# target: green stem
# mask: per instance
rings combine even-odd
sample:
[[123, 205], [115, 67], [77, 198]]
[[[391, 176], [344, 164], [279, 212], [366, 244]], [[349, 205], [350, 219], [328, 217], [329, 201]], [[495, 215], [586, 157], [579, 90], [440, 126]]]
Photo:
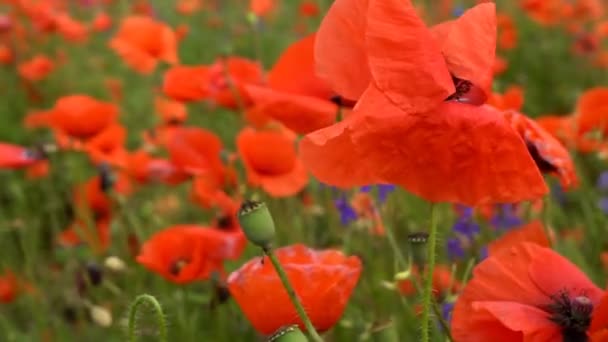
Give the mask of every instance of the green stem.
[[[385, 227], [385, 231], [387, 238], [399, 265], [399, 266], [404, 268], [409, 269], [409, 264], [406, 260], [398, 244], [392, 229], [392, 225], [388, 224]], [[399, 272], [404, 271], [402, 268]]]
[[167, 325], [163, 311], [161, 306], [157, 299], [153, 296], [148, 294], [142, 294], [137, 297], [131, 306], [129, 310], [128, 331], [128, 342], [136, 342], [136, 318], [137, 310], [140, 305], [144, 303], [151, 305], [155, 312], [157, 321], [157, 325], [159, 330], [160, 340], [162, 342], [167, 342]]
[[313, 341], [318, 342], [323, 342], [323, 340], [317, 332], [305, 311], [283, 268], [280, 263], [278, 259], [274, 253], [271, 248], [264, 248], [264, 253], [268, 256], [274, 267], [289, 296], [291, 301], [296, 309], [300, 318], [304, 324], [308, 334], [309, 334]]
[[422, 342], [429, 342], [431, 333], [430, 318], [430, 312], [432, 309], [433, 274], [435, 265], [435, 252], [437, 241], [437, 209], [435, 204], [432, 204], [431, 209], [431, 216], [430, 229], [427, 250], [427, 271], [426, 271], [423, 296], [422, 329]]

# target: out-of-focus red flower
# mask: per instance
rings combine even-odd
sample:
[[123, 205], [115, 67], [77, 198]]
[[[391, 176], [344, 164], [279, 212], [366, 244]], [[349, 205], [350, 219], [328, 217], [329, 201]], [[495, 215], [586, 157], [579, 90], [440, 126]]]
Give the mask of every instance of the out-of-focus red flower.
[[524, 96], [523, 89], [519, 86], [514, 85], [509, 87], [505, 90], [503, 94], [493, 92], [488, 99], [487, 103], [493, 106], [498, 109], [503, 110], [511, 110], [520, 111], [523, 106], [524, 100]]
[[538, 198], [546, 193], [548, 189], [522, 138], [509, 124], [501, 112], [483, 104], [487, 98], [491, 84], [495, 50], [496, 28], [494, 3], [486, 3], [475, 6], [457, 19], [428, 29], [420, 19], [411, 3], [395, 0], [379, 1], [339, 0], [334, 3], [317, 32], [315, 51], [318, 71], [332, 86], [337, 93], [348, 99], [358, 101], [353, 113], [341, 122], [309, 134], [300, 142], [300, 152], [303, 160], [314, 176], [326, 183], [341, 187], [349, 187], [380, 183], [396, 184], [432, 202], [453, 202], [474, 205], [493, 202], [507, 203]]
[[251, 185], [261, 187], [272, 196], [281, 197], [294, 195], [303, 189], [308, 181], [308, 175], [301, 161], [298, 157], [295, 146], [295, 136], [285, 129], [269, 130], [263, 130], [257, 131], [251, 128], [244, 128], [237, 137], [237, 146], [239, 154], [247, 172], [247, 179]]
[[514, 22], [511, 16], [507, 14], [497, 14], [498, 37], [497, 42], [499, 49], [506, 50], [510, 50], [516, 47], [517, 43], [517, 30]]
[[[315, 328], [320, 331], [327, 331], [339, 320], [358, 280], [361, 270], [361, 261], [355, 256], [348, 257], [338, 250], [315, 251], [301, 244], [278, 248], [275, 252]], [[269, 334], [281, 327], [293, 324], [299, 324], [300, 328], [304, 328], [285, 290], [270, 261], [265, 257], [263, 263], [260, 257], [252, 259], [230, 275], [228, 281], [230, 292], [245, 315], [257, 331], [263, 334]]]
[[171, 162], [179, 168], [192, 175], [199, 176], [204, 175], [218, 180], [218, 183], [223, 183], [225, 175], [225, 168], [221, 159], [222, 144], [219, 138], [212, 132], [200, 128], [188, 127], [179, 127], [171, 140], [168, 144], [167, 148], [169, 152]]
[[19, 75], [24, 79], [32, 82], [39, 81], [47, 77], [54, 69], [54, 63], [47, 57], [43, 55], [38, 55], [30, 60], [20, 63], [18, 69]]
[[304, 17], [315, 17], [319, 15], [320, 11], [317, 3], [313, 1], [309, 0], [305, 0], [300, 3], [299, 8], [299, 14]]
[[234, 259], [239, 257], [245, 246], [245, 238], [241, 232], [226, 232], [219, 229], [190, 225], [177, 225], [165, 229], [155, 234], [147, 241], [143, 245], [137, 261], [147, 268], [157, 273], [166, 279], [175, 283], [182, 284], [207, 279], [215, 272], [223, 272], [222, 262], [227, 259]]
[[12, 62], [13, 60], [13, 53], [11, 49], [6, 44], [0, 43], [0, 64], [8, 64]]
[[506, 111], [505, 116], [512, 126], [521, 136], [525, 142], [529, 152], [541, 172], [554, 174], [558, 177], [562, 186], [567, 189], [576, 186], [578, 182], [573, 161], [569, 153], [563, 145], [553, 136], [542, 128], [538, 123], [524, 115], [515, 111]]
[[[462, 287], [461, 283], [453, 277], [453, 273], [449, 266], [441, 265], [437, 265], [433, 272], [433, 294], [438, 298], [444, 298], [449, 295], [453, 295], [459, 292]], [[398, 282], [399, 291], [404, 295], [412, 295], [416, 293], [416, 290], [412, 280], [409, 279]], [[415, 278], [420, 283], [422, 283], [422, 278], [418, 269], [414, 266], [411, 277]]]
[[88, 32], [87, 28], [83, 23], [79, 22], [74, 19], [67, 13], [60, 13], [55, 16], [55, 25], [56, 29], [67, 41], [79, 43], [84, 42], [88, 39]]
[[112, 25], [112, 19], [107, 13], [103, 12], [99, 12], [94, 18], [91, 24], [93, 29], [98, 32], [104, 32], [110, 29]]
[[0, 303], [10, 303], [15, 299], [19, 292], [19, 284], [16, 276], [10, 271], [5, 271], [4, 274], [0, 275]]
[[180, 170], [168, 160], [160, 158], [154, 158], [144, 151], [138, 151], [131, 154], [128, 159], [127, 169], [127, 173], [137, 181], [142, 184], [157, 182], [168, 184], [178, 184], [188, 179], [190, 176]]
[[156, 67], [158, 61], [162, 61], [172, 64], [178, 63], [177, 48], [177, 40], [173, 31], [168, 25], [148, 17], [140, 16], [131, 16], [124, 19], [123, 20], [119, 29], [114, 38], [110, 41], [109, 46], [123, 59], [125, 63], [138, 72], [145, 74], [151, 73]]
[[50, 127], [58, 131], [75, 139], [87, 140], [93, 137], [115, 122], [118, 115], [118, 109], [116, 105], [110, 103], [97, 100], [87, 95], [71, 95], [60, 98], [56, 101], [55, 105], [51, 110], [28, 115], [25, 120], [26, 127], [46, 126]]
[[203, 6], [203, 4], [201, 0], [179, 0], [176, 4], [176, 11], [181, 14], [184, 15], [191, 15], [200, 10]]
[[248, 119], [255, 118], [252, 123], [261, 126], [271, 119], [278, 121], [298, 133], [308, 133], [325, 127], [334, 123], [338, 110], [338, 106], [330, 101], [333, 93], [327, 84], [315, 75], [314, 66], [314, 52], [315, 34], [312, 34], [290, 45], [283, 53], [268, 74], [268, 85], [264, 87], [256, 85], [246, 85], [246, 90], [254, 105], [248, 112]]
[[260, 17], [268, 15], [270, 13], [276, 8], [277, 4], [277, 0], [250, 0], [250, 7], [249, 7], [251, 12]]
[[84, 148], [93, 163], [96, 164], [106, 163], [113, 166], [120, 167], [125, 167], [127, 162], [128, 154], [125, 148], [127, 133], [126, 129], [121, 124], [113, 124], [92, 138], [88, 140]]
[[177, 66], [169, 69], [165, 75], [163, 86], [163, 92], [168, 96], [181, 101], [192, 101], [209, 100], [221, 106], [234, 109], [240, 106], [248, 106], [251, 102], [243, 88], [247, 84], [261, 84], [263, 80], [262, 70], [259, 63], [240, 57], [219, 58], [215, 63], [209, 66]]
[[184, 39], [185, 39], [188, 34], [190, 31], [190, 29], [188, 25], [186, 24], [179, 24], [175, 29], [175, 33], [177, 41], [180, 42]]
[[187, 118], [187, 107], [183, 103], [169, 99], [168, 99], [159, 96], [155, 98], [154, 104], [156, 112], [160, 117], [163, 124], [182, 124]]
[[587, 340], [587, 332], [599, 314], [598, 305], [604, 293], [601, 289], [597, 287], [574, 265], [552, 250], [535, 244], [524, 243], [504, 249], [490, 256], [474, 268], [472, 278], [464, 288], [455, 305], [452, 317], [451, 327], [452, 335], [456, 341], [496, 341], [500, 342], [535, 341]]
[[605, 115], [608, 111], [608, 88], [601, 87], [587, 89], [578, 99], [574, 115], [577, 129], [577, 134], [580, 141], [579, 145], [583, 144], [583, 150], [592, 150], [601, 145], [602, 137], [608, 136], [608, 116]]
[[19, 169], [29, 167], [44, 159], [42, 154], [37, 151], [20, 146], [2, 142], [0, 142], [0, 169]]
[[111, 242], [110, 225], [110, 217], [101, 217], [90, 221], [79, 219], [75, 220], [68, 228], [59, 233], [57, 240], [60, 245], [66, 247], [72, 247], [77, 246], [84, 242], [88, 244], [93, 250], [99, 253], [106, 251], [109, 247]]

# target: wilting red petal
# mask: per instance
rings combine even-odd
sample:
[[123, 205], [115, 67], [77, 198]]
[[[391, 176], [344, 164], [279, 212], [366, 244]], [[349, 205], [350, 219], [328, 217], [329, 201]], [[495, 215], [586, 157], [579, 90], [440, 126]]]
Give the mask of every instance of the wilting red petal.
[[367, 17], [366, 44], [371, 72], [377, 87], [393, 102], [406, 112], [425, 112], [434, 108], [455, 91], [453, 81], [440, 50], [440, 46], [436, 43], [428, 29], [418, 16], [414, 7], [409, 1], [393, 0], [370, 0]]
[[505, 114], [506, 119], [510, 122], [512, 127], [519, 133], [526, 143], [535, 161], [542, 172], [549, 172], [554, 173], [558, 176], [562, 186], [565, 188], [570, 188], [576, 186], [578, 182], [573, 162], [569, 153], [566, 149], [558, 140], [545, 130], [537, 123], [523, 114], [513, 111], [507, 111]]
[[6, 143], [0, 143], [0, 169], [17, 169], [27, 167], [32, 165], [36, 163], [40, 160], [33, 152], [23, 147]]
[[196, 101], [201, 100], [208, 96], [207, 85], [209, 70], [208, 66], [174, 66], [167, 71], [164, 76], [163, 91], [166, 95], [177, 100], [184, 101]]
[[[275, 252], [315, 328], [320, 331], [328, 330], [338, 321], [358, 280], [361, 270], [361, 261], [355, 256], [348, 257], [336, 250], [317, 251], [309, 249], [303, 245], [299, 244], [277, 249]], [[264, 262], [259, 258], [254, 258], [232, 273], [228, 279], [228, 285], [231, 293], [248, 319], [257, 331], [263, 334], [269, 334], [284, 326], [297, 323], [304, 328], [284, 288], [271, 263], [264, 257]]]
[[362, 95], [369, 83], [371, 77], [365, 50], [365, 43], [366, 15], [369, 0], [336, 0], [324, 18], [317, 33], [314, 51], [317, 74], [323, 79], [328, 82], [334, 91], [340, 95], [350, 100], [356, 100]]
[[272, 89], [300, 95], [306, 95], [328, 100], [333, 94], [327, 83], [318, 78], [315, 74], [314, 55], [314, 47], [316, 34], [312, 34], [292, 44], [284, 51], [268, 74], [268, 84]]
[[538, 244], [539, 246], [546, 247], [550, 247], [549, 239], [540, 221], [536, 220], [525, 225], [511, 230], [496, 240], [490, 243], [488, 247], [490, 256], [491, 255], [498, 253], [502, 250], [505, 250], [518, 244], [526, 242]]
[[434, 31], [435, 37], [439, 43], [449, 71], [457, 78], [469, 81], [484, 90], [487, 97], [490, 93], [493, 76], [493, 66], [495, 58], [496, 38], [496, 12], [494, 3], [482, 3], [466, 11], [461, 17]]
[[246, 87], [247, 92], [258, 108], [256, 110], [268, 117], [278, 121], [297, 133], [305, 134], [328, 126], [334, 123], [338, 110], [338, 106], [332, 102], [308, 96], [304, 96], [278, 92], [271, 89], [259, 86], [250, 85]]

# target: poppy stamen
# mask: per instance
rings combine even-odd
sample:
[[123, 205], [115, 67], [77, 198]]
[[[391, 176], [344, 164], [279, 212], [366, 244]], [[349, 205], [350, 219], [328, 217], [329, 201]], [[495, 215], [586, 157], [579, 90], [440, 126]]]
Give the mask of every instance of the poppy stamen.
[[454, 101], [456, 102], [474, 105], [480, 105], [486, 102], [486, 96], [482, 90], [470, 81], [462, 79], [452, 76], [453, 81], [455, 88], [455, 92], [444, 100], [447, 101]]
[[550, 320], [560, 326], [562, 330], [563, 342], [586, 342], [588, 339], [586, 332], [591, 322], [591, 316], [593, 309], [593, 304], [589, 298], [583, 294], [572, 298], [566, 291], [563, 291], [551, 297], [553, 302], [547, 306], [547, 311], [551, 313]]

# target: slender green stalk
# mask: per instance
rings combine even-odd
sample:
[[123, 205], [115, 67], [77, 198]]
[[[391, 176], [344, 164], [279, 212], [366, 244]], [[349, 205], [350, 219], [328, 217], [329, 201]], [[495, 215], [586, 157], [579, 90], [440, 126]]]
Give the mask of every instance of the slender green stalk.
[[274, 253], [270, 248], [264, 248], [264, 252], [269, 258], [272, 263], [288, 294], [291, 300], [306, 328], [308, 335], [316, 342], [323, 342], [323, 340], [317, 332], [304, 309], [283, 268], [280, 263], [278, 259]]
[[431, 330], [430, 321], [430, 312], [432, 309], [433, 274], [435, 265], [435, 252], [437, 241], [437, 208], [436, 204], [432, 204], [431, 209], [431, 216], [430, 229], [427, 250], [427, 271], [426, 269], [423, 297], [422, 328], [422, 342], [429, 342]]
[[131, 306], [129, 310], [128, 329], [128, 342], [136, 342], [136, 316], [138, 308], [141, 304], [146, 303], [152, 306], [155, 312], [157, 321], [157, 326], [159, 330], [160, 342], [167, 342], [167, 325], [163, 311], [161, 306], [157, 299], [153, 296], [148, 294], [142, 294], [137, 297]]

